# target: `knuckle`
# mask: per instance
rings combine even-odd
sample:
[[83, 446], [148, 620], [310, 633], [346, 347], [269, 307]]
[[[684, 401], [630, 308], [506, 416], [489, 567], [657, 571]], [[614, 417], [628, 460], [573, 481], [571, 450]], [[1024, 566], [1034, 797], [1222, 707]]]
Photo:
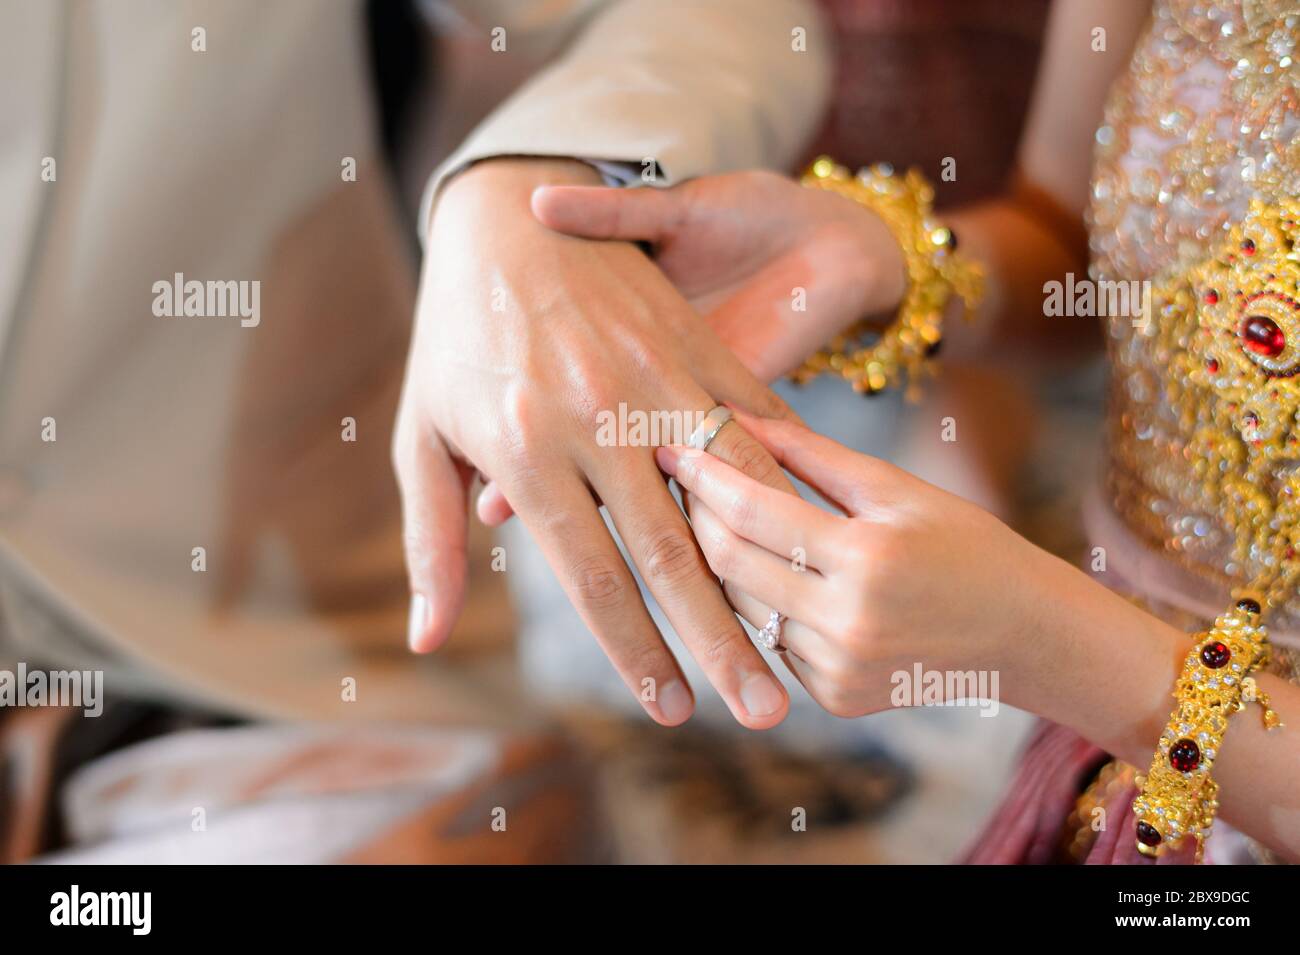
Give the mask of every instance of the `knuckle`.
[[559, 534], [572, 519], [572, 512], [556, 500], [548, 491], [553, 489], [555, 474], [545, 463], [534, 458], [527, 458], [507, 455], [506, 466], [499, 476], [498, 485], [512, 504], [528, 509], [536, 522], [540, 532], [549, 535]]
[[625, 585], [622, 575], [610, 560], [603, 556], [591, 556], [580, 561], [571, 569], [570, 580], [574, 593], [585, 606], [597, 610], [616, 608], [624, 602]]
[[546, 443], [544, 426], [540, 418], [536, 403], [520, 388], [510, 388], [504, 396], [501, 404], [497, 442], [505, 460], [511, 467], [516, 467], [533, 458], [535, 452]]
[[672, 530], [651, 539], [646, 546], [645, 557], [646, 573], [648, 580], [672, 585], [681, 583], [700, 569], [698, 554], [691, 537], [677, 530]]
[[764, 390], [754, 399], [754, 410], [763, 418], [781, 421], [788, 421], [793, 417], [793, 413], [787, 403], [772, 391]]
[[724, 623], [701, 631], [692, 640], [693, 651], [699, 663], [706, 669], [710, 669], [720, 667], [735, 658], [737, 652], [738, 640], [742, 633], [739, 623], [729, 625]]
[[551, 535], [561, 532], [572, 519], [572, 511], [552, 497], [557, 473], [552, 463], [537, 454], [531, 456], [515, 452], [515, 444], [504, 447], [502, 466], [493, 475], [499, 487], [517, 512], [522, 507], [527, 508], [536, 521], [540, 532]]
[[660, 685], [669, 680], [675, 675], [665, 652], [660, 648], [651, 643], [639, 643], [622, 649], [619, 653], [616, 662], [626, 676], [634, 682], [635, 690], [638, 694], [642, 691], [641, 681], [648, 678], [655, 681], [656, 695]]
[[860, 597], [844, 601], [830, 634], [837, 647], [851, 658], [857, 660], [869, 659], [874, 653], [879, 639], [874, 622], [869, 601]]
[[909, 550], [909, 543], [905, 531], [895, 525], [884, 523], [875, 525], [868, 539], [863, 531], [859, 530], [864, 545], [861, 549], [872, 565], [877, 582], [884, 583], [895, 568], [900, 566], [906, 561]]
[[633, 367], [642, 380], [654, 382], [667, 380], [677, 369], [674, 363], [659, 350], [644, 342], [637, 342], [630, 352], [630, 357]]
[[[556, 478], [553, 468], [546, 463], [534, 460], [512, 462], [512, 466], [503, 476], [506, 480], [496, 482], [503, 493], [508, 491], [508, 497], [532, 504], [539, 515], [542, 524], [549, 529], [553, 528], [557, 520], [571, 519], [572, 515], [564, 504], [554, 500], [547, 491], [553, 491]], [[539, 501], [542, 506], [537, 508]]]
[[872, 576], [876, 573], [877, 567], [872, 551], [872, 543], [866, 534], [853, 521], [840, 526], [832, 539], [832, 544], [836, 550], [836, 557], [856, 592], [861, 592], [866, 589]]
[[886, 599], [890, 596], [898, 570], [906, 562], [908, 544], [901, 533], [887, 525], [873, 525], [869, 528], [859, 522], [853, 522], [846, 539], [845, 563], [859, 598], [874, 602]]
[[780, 487], [781, 472], [775, 461], [764, 447], [746, 435], [744, 439], [733, 446], [728, 457], [733, 466], [750, 477], [763, 483]]
[[735, 493], [726, 501], [723, 517], [727, 526], [743, 534], [752, 529], [756, 518], [756, 507], [751, 497], [742, 493]]

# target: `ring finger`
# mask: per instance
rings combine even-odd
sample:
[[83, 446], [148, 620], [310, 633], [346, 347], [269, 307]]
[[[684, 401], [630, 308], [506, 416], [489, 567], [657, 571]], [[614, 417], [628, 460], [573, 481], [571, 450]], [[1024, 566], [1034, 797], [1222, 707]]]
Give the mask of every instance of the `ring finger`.
[[[799, 569], [791, 562], [741, 537], [724, 524], [718, 515], [696, 497], [688, 493], [684, 495], [695, 536], [714, 574], [783, 613], [805, 621], [814, 628], [824, 628], [829, 624], [824, 616], [826, 600], [824, 592], [826, 581], [817, 571], [806, 567]], [[758, 625], [766, 622], [766, 615]]]
[[746, 636], [700, 554], [687, 522], [664, 486], [662, 478], [648, 457], [630, 458], [617, 480], [593, 484], [605, 501], [614, 524], [647, 585], [675, 629], [739, 721], [750, 728], [765, 729], [780, 722], [789, 706], [785, 690]]

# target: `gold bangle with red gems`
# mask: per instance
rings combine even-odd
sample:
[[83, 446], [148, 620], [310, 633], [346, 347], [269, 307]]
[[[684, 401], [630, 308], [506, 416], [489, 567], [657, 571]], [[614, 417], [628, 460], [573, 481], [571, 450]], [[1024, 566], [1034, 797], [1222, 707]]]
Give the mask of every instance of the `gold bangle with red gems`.
[[1196, 861], [1200, 862], [1218, 804], [1218, 788], [1210, 774], [1230, 717], [1252, 701], [1262, 705], [1264, 726], [1270, 730], [1283, 726], [1264, 691], [1257, 686], [1252, 672], [1267, 663], [1270, 649], [1266, 630], [1260, 623], [1261, 603], [1252, 596], [1242, 596], [1231, 611], [1218, 617], [1212, 629], [1194, 635], [1197, 644], [1189, 651], [1172, 693], [1177, 701], [1146, 775], [1135, 778], [1140, 791], [1134, 802], [1137, 848], [1144, 856], [1155, 857], [1166, 847], [1177, 848], [1187, 835], [1197, 839]]
[[[864, 320], [834, 340], [790, 376], [800, 385], [824, 373], [836, 374], [850, 383], [854, 390], [869, 396], [906, 381], [909, 397], [916, 397], [915, 383], [940, 346], [945, 311], [954, 294], [961, 300], [965, 317], [969, 318], [983, 296], [983, 268], [956, 253], [956, 236], [933, 218], [934, 188], [916, 168], [899, 177], [888, 164], [876, 164], [855, 175], [826, 156], [815, 160], [800, 181], [803, 186], [831, 191], [864, 205], [883, 220], [900, 246], [906, 264], [907, 288], [896, 316], [883, 330]], [[861, 342], [874, 335], [868, 345]]]

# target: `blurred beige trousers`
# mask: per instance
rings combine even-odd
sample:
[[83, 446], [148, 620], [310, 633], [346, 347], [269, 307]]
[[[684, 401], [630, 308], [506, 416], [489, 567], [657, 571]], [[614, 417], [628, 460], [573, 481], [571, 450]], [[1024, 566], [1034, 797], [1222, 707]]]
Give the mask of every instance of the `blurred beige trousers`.
[[[109, 858], [231, 858], [230, 851], [190, 840], [191, 811], [208, 806], [212, 833], [284, 834], [286, 808], [310, 803], [339, 779], [310, 765], [316, 757], [350, 770], [357, 800], [388, 792], [358, 831], [386, 832], [448, 793], [468, 792], [519, 753], [549, 752], [528, 730], [540, 718], [515, 681], [506, 595], [480, 544], [472, 559], [470, 606], [447, 651], [418, 661], [404, 650], [406, 589], [389, 441], [413, 308], [415, 254], [378, 157], [361, 5], [353, 0], [130, 0], [0, 0], [0, 585], [0, 663], [103, 670], [108, 696], [152, 698], [264, 720], [363, 724], [344, 737], [290, 724], [173, 734], [108, 756], [72, 781], [65, 806], [74, 839], [102, 843]], [[443, 24], [489, 43], [497, 27], [507, 32], [506, 56], [549, 60], [440, 167], [427, 192], [463, 165], [494, 154], [562, 155], [660, 168], [659, 186], [703, 173], [750, 166], [784, 166], [795, 157], [826, 93], [829, 56], [808, 0], [471, 0], [437, 5]], [[197, 282], [258, 283], [258, 317], [155, 315], [155, 284], [180, 277]], [[52, 744], [68, 723], [27, 714], [0, 728]], [[346, 840], [312, 854], [309, 815], [301, 844], [280, 858], [344, 858], [362, 851]], [[231, 814], [256, 804], [273, 810], [250, 830]], [[128, 837], [141, 853], [113, 854], [111, 840]], [[796, 30], [807, 33], [806, 53], [790, 47]]]
[[[417, 662], [404, 649], [406, 602], [397, 498], [387, 452], [413, 304], [412, 236], [404, 235], [377, 158], [361, 7], [350, 0], [224, 0], [205, 3], [2, 0], [0, 4], [0, 114], [11, 146], [0, 154], [0, 400], [0, 658], [105, 670], [108, 690], [195, 701], [251, 716], [509, 723], [526, 715], [507, 661], [462, 651], [509, 631], [502, 586], [484, 559], [474, 561], [471, 605], [448, 653]], [[505, 153], [560, 154], [635, 163], [656, 156], [668, 182], [716, 169], [786, 163], [797, 150], [827, 86], [814, 15], [803, 0], [477, 2], [442, 6], [489, 44], [493, 25], [504, 27], [516, 49], [554, 51], [552, 62], [473, 134], [438, 176], [481, 157]], [[255, 328], [231, 317], [157, 317], [153, 284], [186, 280], [260, 282], [260, 315]], [[808, 53], [791, 54], [789, 32], [800, 23], [815, 31]], [[45, 157], [55, 160], [56, 181], [41, 180]], [[50, 418], [58, 439], [41, 440]]]

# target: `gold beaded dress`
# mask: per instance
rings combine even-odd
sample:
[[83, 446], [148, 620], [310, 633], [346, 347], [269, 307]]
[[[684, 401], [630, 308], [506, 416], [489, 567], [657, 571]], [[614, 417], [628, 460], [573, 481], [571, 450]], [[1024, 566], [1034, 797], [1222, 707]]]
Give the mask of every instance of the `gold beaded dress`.
[[[1300, 0], [1157, 0], [1129, 66], [1112, 90], [1098, 131], [1088, 223], [1093, 278], [1100, 301], [1106, 282], [1150, 292], [1183, 281], [1185, 309], [1158, 294], [1141, 296], [1150, 306], [1105, 318], [1110, 377], [1102, 474], [1085, 503], [1085, 523], [1100, 578], [1183, 630], [1202, 629], [1241, 589], [1264, 587], [1276, 671], [1293, 679], [1300, 640], [1300, 596], [1296, 589], [1300, 525], [1300, 294], [1296, 288], [1300, 181]], [[971, 862], [1142, 862], [1133, 845], [1133, 771], [1060, 726], [1045, 726], [1030, 744], [1008, 800], [968, 857]], [[1268, 854], [1219, 821], [1206, 841], [1206, 862], [1267, 861]], [[1108, 808], [1109, 832], [1092, 832], [1088, 812], [1101, 804]], [[1192, 861], [1189, 847], [1160, 859], [1161, 863]]]

